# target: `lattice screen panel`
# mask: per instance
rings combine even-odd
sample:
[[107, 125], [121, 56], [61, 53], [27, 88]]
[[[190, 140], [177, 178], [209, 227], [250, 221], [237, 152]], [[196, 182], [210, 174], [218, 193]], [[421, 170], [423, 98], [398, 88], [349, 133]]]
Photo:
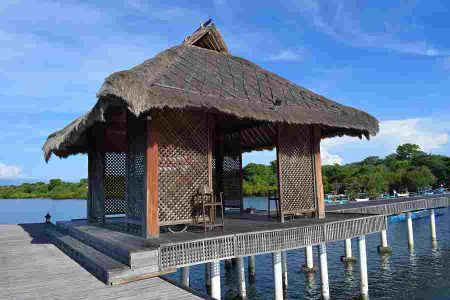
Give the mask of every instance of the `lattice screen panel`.
[[312, 149], [312, 133], [311, 126], [301, 125], [297, 125], [279, 124], [280, 133], [279, 142], [280, 169], [281, 168], [280, 176], [282, 183], [282, 208], [284, 213], [294, 213], [315, 210], [314, 171]]
[[129, 153], [128, 166], [128, 178], [127, 176], [128, 188], [128, 204], [126, 213], [128, 218], [133, 219], [139, 221], [143, 221], [144, 210], [145, 190], [144, 191], [145, 175], [145, 155], [142, 151], [141, 153]]
[[146, 164], [145, 153], [146, 147], [145, 124], [145, 119], [137, 119], [133, 116], [128, 115], [128, 145], [127, 176], [127, 218], [139, 221], [143, 221], [144, 213], [144, 202], [146, 199], [146, 184], [145, 180]]
[[127, 157], [127, 153], [106, 152], [104, 160], [104, 183], [105, 205], [105, 215], [118, 214], [123, 214], [127, 212], [126, 193], [126, 179]]
[[224, 207], [236, 208], [240, 208], [241, 205], [242, 193], [241, 166], [242, 168], [241, 159], [241, 154], [240, 139], [234, 139], [226, 142], [224, 150], [223, 165], [223, 176], [222, 181], [223, 195]]
[[183, 111], [178, 111], [172, 110], [154, 115], [152, 126], [158, 126], [160, 131], [159, 152], [158, 180], [160, 224], [163, 225], [185, 223], [191, 222], [195, 213], [195, 203], [197, 193], [199, 186], [208, 184], [208, 124], [206, 114]]

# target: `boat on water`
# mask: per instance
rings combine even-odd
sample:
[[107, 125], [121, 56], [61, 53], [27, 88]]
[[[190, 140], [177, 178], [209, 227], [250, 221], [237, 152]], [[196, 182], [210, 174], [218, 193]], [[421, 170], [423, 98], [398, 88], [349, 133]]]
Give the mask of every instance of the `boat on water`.
[[326, 194], [325, 197], [325, 201], [324, 199], [325, 204], [347, 204], [348, 202], [346, 195], [342, 194]]
[[356, 202], [365, 202], [369, 201], [369, 197], [368, 193], [359, 193], [357, 197], [355, 199]]
[[409, 197], [410, 193], [407, 191], [406, 191], [403, 193], [398, 193], [395, 189], [393, 192], [395, 197], [399, 198], [404, 197]]

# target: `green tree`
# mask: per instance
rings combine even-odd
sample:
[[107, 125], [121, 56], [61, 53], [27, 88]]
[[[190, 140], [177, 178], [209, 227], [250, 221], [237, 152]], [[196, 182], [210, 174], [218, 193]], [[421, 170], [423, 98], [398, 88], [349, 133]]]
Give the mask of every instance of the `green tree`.
[[415, 156], [421, 153], [422, 153], [420, 146], [419, 146], [415, 144], [407, 143], [397, 147], [397, 151], [396, 152], [398, 159], [403, 160], [409, 160], [411, 159]]

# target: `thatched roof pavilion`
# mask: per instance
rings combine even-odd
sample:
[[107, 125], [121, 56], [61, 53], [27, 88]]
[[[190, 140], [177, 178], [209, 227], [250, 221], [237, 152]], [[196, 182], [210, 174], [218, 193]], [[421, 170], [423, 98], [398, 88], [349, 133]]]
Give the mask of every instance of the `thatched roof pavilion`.
[[[177, 134], [179, 138], [187, 139], [186, 135], [196, 133], [192, 138], [203, 140], [200, 123], [206, 120], [205, 143], [209, 159], [213, 158], [215, 164], [224, 159], [223, 153], [236, 141], [236, 155], [240, 156], [243, 151], [277, 147], [280, 162], [284, 150], [291, 160], [298, 151], [288, 153], [286, 145], [296, 143], [307, 153], [320, 153], [320, 138], [346, 135], [370, 138], [378, 133], [378, 121], [370, 115], [357, 109], [339, 104], [293, 83], [245, 59], [231, 55], [217, 28], [211, 23], [201, 27], [180, 44], [161, 52], [154, 57], [129, 70], [117, 72], [107, 77], [97, 94], [98, 101], [91, 110], [62, 129], [50, 135], [43, 147], [45, 159], [48, 161], [52, 154], [63, 157], [79, 153], [109, 153], [122, 152], [137, 151], [130, 137], [144, 139], [147, 131], [147, 147], [152, 144], [150, 136], [158, 126], [158, 141], [174, 151], [188, 140], [175, 142], [163, 136], [179, 129], [176, 124], [194, 124], [189, 133]], [[161, 195], [161, 176], [167, 169], [161, 168], [163, 152], [169, 157], [174, 154], [166, 151], [160, 146], [156, 161], [158, 171], [154, 174], [159, 180], [159, 213], [164, 213]], [[292, 184], [307, 177], [318, 179], [318, 164], [308, 166], [300, 179], [296, 177]], [[208, 184], [213, 186], [214, 168], [209, 160], [207, 164]], [[317, 182], [313, 182], [306, 193], [317, 194]], [[303, 208], [311, 210], [317, 209], [317, 202]], [[279, 162], [279, 176], [287, 176]], [[146, 127], [137, 121], [145, 118]], [[189, 122], [180, 120], [190, 114]], [[166, 224], [177, 223], [175, 218]], [[222, 147], [222, 154], [217, 154], [218, 149]], [[298, 166], [290, 170], [295, 174]], [[147, 166], [150, 161], [147, 150]], [[91, 191], [96, 188], [92, 181]], [[288, 211], [302, 211], [297, 208]]]

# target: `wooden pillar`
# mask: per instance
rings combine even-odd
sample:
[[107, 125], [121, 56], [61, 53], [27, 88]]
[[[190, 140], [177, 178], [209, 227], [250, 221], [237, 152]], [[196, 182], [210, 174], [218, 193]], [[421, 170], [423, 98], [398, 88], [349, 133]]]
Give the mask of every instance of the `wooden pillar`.
[[314, 171], [315, 182], [316, 204], [316, 218], [325, 218], [325, 213], [324, 194], [322, 178], [322, 170], [320, 148], [321, 134], [321, 130], [320, 125], [313, 125], [313, 149]]
[[243, 214], [244, 212], [244, 205], [243, 188], [243, 172], [242, 155], [242, 150], [240, 146], [240, 154], [239, 158], [240, 162], [240, 213]]
[[[214, 120], [211, 115], [210, 113], [207, 114], [208, 122], [208, 186], [213, 189], [213, 185], [212, 162], [213, 149], [214, 139], [215, 125]], [[218, 191], [213, 191], [216, 192]]]
[[88, 223], [93, 223], [94, 219], [94, 207], [93, 205], [95, 200], [94, 189], [95, 185], [94, 180], [94, 169], [95, 165], [94, 154], [91, 150], [88, 154], [88, 195], [87, 204], [86, 206], [87, 210], [86, 215]]
[[280, 142], [281, 136], [280, 132], [281, 130], [282, 124], [278, 123], [276, 125], [276, 147], [277, 169], [278, 188], [279, 206], [279, 212], [278, 212], [280, 217], [279, 221], [284, 224], [283, 203], [283, 186], [281, 172], [282, 170], [280, 152]]
[[155, 122], [155, 118], [147, 117], [146, 124], [146, 138], [147, 142], [146, 155], [146, 185], [145, 218], [145, 237], [152, 237], [159, 236], [159, 218], [158, 195], [158, 154], [159, 132], [159, 127], [157, 122]]
[[98, 123], [92, 128], [91, 135], [91, 142], [93, 150], [90, 154], [92, 157], [91, 161], [92, 167], [92, 171], [90, 175], [92, 175], [92, 179], [91, 183], [92, 187], [90, 209], [91, 221], [103, 225], [105, 221], [105, 196], [104, 185], [105, 171], [104, 173], [105, 165], [105, 128], [103, 123]]

